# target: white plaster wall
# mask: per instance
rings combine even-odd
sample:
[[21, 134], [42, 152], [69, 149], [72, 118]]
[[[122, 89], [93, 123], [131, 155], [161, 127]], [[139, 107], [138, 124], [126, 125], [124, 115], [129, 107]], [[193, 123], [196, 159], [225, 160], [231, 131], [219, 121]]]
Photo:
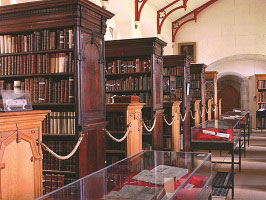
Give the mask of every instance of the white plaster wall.
[[257, 54], [266, 55], [266, 0], [220, 0], [215, 3], [199, 14], [197, 22], [189, 22], [182, 27], [177, 34], [175, 42], [197, 42], [197, 62], [203, 62], [207, 64], [210, 64], [222, 58], [233, 55], [244, 54]]

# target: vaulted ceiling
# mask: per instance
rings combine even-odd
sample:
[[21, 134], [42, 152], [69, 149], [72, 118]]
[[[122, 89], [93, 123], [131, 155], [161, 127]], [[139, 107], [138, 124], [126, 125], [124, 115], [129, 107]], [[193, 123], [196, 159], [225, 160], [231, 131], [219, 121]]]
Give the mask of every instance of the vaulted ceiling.
[[191, 21], [196, 21], [199, 13], [206, 9], [209, 6], [218, 1], [219, 0], [135, 0], [135, 21], [137, 22], [141, 21], [141, 12], [145, 12], [145, 4], [149, 5], [154, 8], [157, 12], [157, 33], [160, 34], [165, 20], [168, 19], [172, 22], [172, 40], [174, 43], [175, 37], [179, 29], [185, 24]]

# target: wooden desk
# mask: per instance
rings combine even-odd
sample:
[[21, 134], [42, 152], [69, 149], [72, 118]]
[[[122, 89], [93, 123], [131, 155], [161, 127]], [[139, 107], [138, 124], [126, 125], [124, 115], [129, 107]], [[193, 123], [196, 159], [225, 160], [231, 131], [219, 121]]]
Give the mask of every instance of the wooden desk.
[[36, 141], [41, 141], [42, 137], [41, 126], [45, 116], [51, 111], [45, 110], [41, 111], [16, 112], [0, 113], [0, 199], [33, 199], [42, 195], [42, 153], [40, 145], [36, 145]]

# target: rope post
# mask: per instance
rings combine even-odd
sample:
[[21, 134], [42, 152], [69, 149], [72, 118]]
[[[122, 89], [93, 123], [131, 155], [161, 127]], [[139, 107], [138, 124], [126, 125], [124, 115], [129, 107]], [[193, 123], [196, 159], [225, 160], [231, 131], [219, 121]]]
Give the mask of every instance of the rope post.
[[195, 118], [194, 121], [195, 126], [199, 125], [200, 123], [200, 117], [201, 119], [200, 112], [200, 100], [196, 100], [194, 106], [195, 117], [193, 118]]
[[208, 112], [207, 110], [208, 116], [208, 120], [211, 120], [212, 118], [212, 105], [213, 99], [209, 99], [208, 102]]

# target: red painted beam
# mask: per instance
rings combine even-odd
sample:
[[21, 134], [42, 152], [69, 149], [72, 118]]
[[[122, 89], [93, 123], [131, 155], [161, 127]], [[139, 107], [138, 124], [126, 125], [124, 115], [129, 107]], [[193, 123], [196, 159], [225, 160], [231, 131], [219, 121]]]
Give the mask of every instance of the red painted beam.
[[[189, 22], [194, 20], [195, 21], [197, 20], [198, 14], [208, 7], [214, 3], [218, 1], [219, 0], [211, 0], [201, 6], [197, 8], [185, 15], [178, 19], [173, 22], [172, 23], [172, 42], [176, 41], [175, 40], [176, 35], [178, 31], [183, 25]], [[188, 20], [181, 21], [184, 19], [191, 16], [191, 18], [186, 19]]]
[[140, 21], [140, 18], [142, 10], [144, 6], [148, 0], [135, 0], [135, 21]]
[[[176, 7], [175, 7], [169, 11], [167, 12], [166, 13], [166, 9], [170, 8], [172, 6], [180, 1], [181, 0], [176, 0], [174, 1], [161, 9], [157, 11], [157, 34], [160, 34], [161, 32], [161, 31], [163, 24], [168, 16], [175, 11], [179, 9], [183, 9], [182, 8], [186, 9], [187, 1], [189, 0], [183, 0], [183, 5]], [[161, 13], [164, 13], [164, 15], [161, 19]], [[159, 20], [162, 19], [161, 21]]]

